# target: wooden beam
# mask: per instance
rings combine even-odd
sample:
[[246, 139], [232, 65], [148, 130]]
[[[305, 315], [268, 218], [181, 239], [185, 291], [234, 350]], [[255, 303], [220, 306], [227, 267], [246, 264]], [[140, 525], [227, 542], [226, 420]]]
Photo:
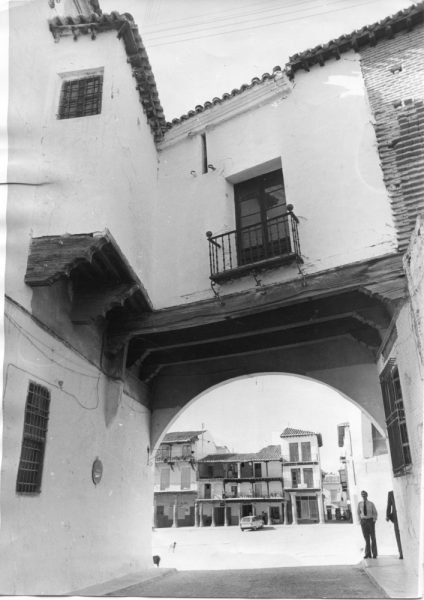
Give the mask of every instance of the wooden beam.
[[253, 352], [275, 348], [281, 348], [291, 345], [297, 345], [326, 338], [345, 335], [351, 335], [371, 348], [377, 349], [381, 343], [381, 337], [375, 329], [351, 317], [345, 317], [336, 321], [329, 322], [313, 323], [292, 328], [283, 332], [275, 331], [262, 335], [252, 336], [237, 340], [223, 341], [207, 344], [154, 352], [143, 361], [141, 372], [146, 370], [150, 372], [154, 366], [167, 366], [173, 364], [181, 364], [187, 362], [194, 362]]
[[265, 293], [258, 294], [256, 288], [223, 297], [223, 305], [214, 299], [187, 304], [142, 314], [137, 317], [112, 322], [108, 332], [110, 352], [114, 352], [127, 341], [136, 336], [143, 336], [219, 324], [229, 320], [234, 320], [252, 315], [258, 315], [276, 309], [320, 299], [327, 299], [342, 293], [356, 291], [366, 291], [370, 287], [370, 294], [378, 294], [382, 289], [381, 300], [387, 299], [387, 307], [393, 298], [387, 295], [392, 290], [396, 299], [405, 297], [405, 281], [401, 254], [393, 254], [344, 266], [307, 276], [305, 281], [300, 277], [293, 280], [265, 287], [260, 290]]

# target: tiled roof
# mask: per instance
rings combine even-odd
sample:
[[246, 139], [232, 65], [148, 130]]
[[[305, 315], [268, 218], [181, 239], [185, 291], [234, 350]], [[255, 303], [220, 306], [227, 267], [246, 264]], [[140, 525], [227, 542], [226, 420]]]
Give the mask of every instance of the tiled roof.
[[383, 20], [364, 27], [351, 33], [332, 40], [325, 44], [316, 46], [303, 52], [293, 55], [286, 64], [284, 70], [279, 66], [273, 67], [272, 74], [268, 73], [252, 79], [250, 84], [244, 84], [228, 93], [223, 94], [221, 98], [216, 97], [202, 105], [197, 105], [194, 109], [166, 124], [168, 129], [212, 107], [236, 96], [251, 88], [267, 81], [273, 80], [283, 72], [292, 80], [297, 71], [302, 70], [309, 71], [312, 66], [317, 65], [324, 66], [325, 62], [331, 59], [339, 60], [342, 53], [352, 50], [357, 51], [366, 46], [373, 46], [383, 40], [392, 38], [401, 31], [410, 31], [414, 26], [424, 23], [424, 2], [419, 2]]
[[116, 30], [118, 39], [123, 39], [125, 48], [136, 84], [142, 106], [153, 134], [155, 141], [160, 141], [166, 128], [166, 124], [155, 81], [148, 57], [137, 27], [132, 16], [128, 13], [120, 14], [114, 11], [110, 15], [94, 12], [87, 16], [83, 15], [63, 17], [58, 16], [49, 21], [49, 27], [57, 43], [63, 35], [72, 35], [75, 41], [81, 35], [90, 34], [92, 40], [96, 39], [97, 34], [106, 31]]
[[198, 461], [199, 462], [243, 462], [273, 460], [280, 460], [281, 456], [281, 447], [278, 445], [271, 445], [261, 449], [258, 453], [237, 453], [215, 454], [210, 454]]
[[193, 431], [173, 432], [167, 433], [163, 439], [161, 443], [184, 442], [189, 442], [201, 435], [204, 431], [201, 430], [197, 431]]
[[[26, 284], [32, 287], [49, 286], [61, 278], [72, 278], [74, 283], [74, 306], [72, 319], [77, 320], [91, 310], [101, 310], [93, 314], [103, 314], [104, 311], [128, 301], [137, 310], [151, 310], [150, 301], [140, 281], [110, 233], [107, 229], [102, 232], [94, 233], [57, 235], [36, 237], [31, 239], [26, 271], [24, 279]], [[89, 286], [90, 281], [96, 284]]]
[[286, 427], [280, 436], [281, 437], [285, 437], [313, 435], [317, 435], [316, 433], [309, 431], [291, 428], [290, 427]]

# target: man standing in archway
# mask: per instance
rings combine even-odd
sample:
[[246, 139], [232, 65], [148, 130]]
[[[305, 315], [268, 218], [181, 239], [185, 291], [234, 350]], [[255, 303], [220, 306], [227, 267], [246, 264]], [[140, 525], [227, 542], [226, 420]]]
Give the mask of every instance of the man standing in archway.
[[369, 501], [367, 492], [364, 489], [361, 493], [362, 499], [364, 500], [358, 503], [358, 517], [360, 522], [363, 535], [366, 545], [364, 558], [371, 558], [371, 551], [372, 553], [372, 558], [377, 558], [377, 546], [375, 532], [375, 523], [377, 519], [377, 511], [373, 502]]

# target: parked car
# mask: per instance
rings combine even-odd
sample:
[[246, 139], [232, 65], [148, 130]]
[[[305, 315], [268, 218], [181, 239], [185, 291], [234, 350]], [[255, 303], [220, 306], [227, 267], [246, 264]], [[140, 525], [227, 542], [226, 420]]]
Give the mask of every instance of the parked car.
[[248, 517], [243, 517], [240, 521], [240, 527], [243, 532], [246, 529], [256, 530], [262, 528], [264, 524], [264, 522], [262, 518], [258, 516], [246, 516]]

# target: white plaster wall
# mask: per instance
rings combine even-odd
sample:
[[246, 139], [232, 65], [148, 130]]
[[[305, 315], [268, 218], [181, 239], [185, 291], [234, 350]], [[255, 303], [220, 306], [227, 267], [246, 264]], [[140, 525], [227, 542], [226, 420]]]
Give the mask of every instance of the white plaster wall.
[[216, 446], [211, 433], [207, 429], [204, 433], [199, 435], [199, 440], [195, 441], [193, 447], [194, 447], [195, 455], [196, 459], [200, 459], [210, 454], [216, 453]]
[[170, 474], [170, 485], [166, 489], [166, 491], [173, 492], [178, 492], [182, 490], [181, 485], [181, 469], [189, 467], [190, 469], [190, 488], [184, 488], [184, 492], [189, 490], [196, 491], [197, 487], [196, 473], [187, 462], [180, 461], [182, 462], [175, 462], [172, 468], [161, 463], [157, 464], [155, 468], [154, 483], [154, 492], [163, 491], [160, 486], [160, 475], [162, 470], [169, 470]]
[[[235, 217], [232, 181], [248, 170], [270, 161], [281, 161], [288, 203], [292, 203], [300, 220], [299, 235], [306, 274], [389, 253], [395, 249], [394, 228], [380, 167], [371, 115], [361, 74], [358, 54], [346, 53], [340, 61], [327, 62], [325, 68], [315, 67], [308, 73], [298, 73], [292, 91], [287, 94], [287, 84], [281, 79], [281, 94], [243, 113], [215, 125], [213, 120], [243, 101], [244, 93], [191, 119], [193, 129], [201, 130], [202, 124], [206, 124], [208, 160], [217, 169], [204, 175], [200, 173], [200, 135], [189, 136], [190, 120], [171, 130], [168, 135], [174, 138], [181, 130], [181, 140], [163, 148], [160, 157], [156, 222], [167, 230], [167, 243], [160, 237], [155, 238], [155, 265], [161, 270], [176, 274], [171, 287], [165, 277], [155, 280], [154, 297], [159, 306], [165, 306], [210, 297], [208, 246], [205, 235], [208, 229], [217, 234], [234, 229]], [[298, 277], [295, 267], [283, 267], [260, 275], [264, 284]], [[252, 277], [221, 285], [222, 294], [254, 286]]]
[[[409, 302], [403, 308], [396, 322], [398, 337], [393, 352], [398, 366], [403, 398], [407, 428], [412, 460], [412, 469], [409, 474], [393, 479], [393, 487], [397, 509], [403, 549], [405, 559], [413, 571], [418, 575], [422, 538], [422, 439], [423, 417], [424, 381], [424, 366], [420, 360], [412, 326], [414, 312]], [[421, 297], [420, 309], [424, 307], [424, 301]]]
[[[152, 472], [148, 459], [150, 410], [122, 392], [120, 384], [108, 380], [92, 365], [40, 328], [18, 307], [8, 304], [5, 325], [6, 352], [4, 365], [3, 450], [1, 481], [1, 502], [2, 534], [0, 540], [2, 563], [0, 571], [0, 593], [10, 595], [62, 594], [146, 568], [151, 566], [151, 532]], [[40, 383], [51, 391], [51, 400], [41, 493], [35, 496], [16, 495], [15, 489], [22, 442], [24, 412], [29, 381]], [[103, 461], [103, 478], [96, 487], [91, 477], [92, 465], [97, 456]]]
[[296, 436], [285, 438], [287, 437], [281, 438], [281, 446], [282, 456], [288, 461], [290, 454], [289, 445], [294, 443], [298, 444], [299, 460], [302, 460], [301, 443], [304, 442], [309, 442], [311, 449], [311, 457], [313, 460], [319, 457], [319, 450], [317, 437], [313, 435], [309, 436], [305, 436], [297, 437]]
[[[26, 185], [11, 185], [9, 189], [7, 221], [7, 269], [6, 292], [29, 308], [31, 292], [23, 283], [30, 236], [91, 232], [109, 228], [129, 261], [148, 290], [152, 279], [151, 259], [153, 223], [152, 209], [157, 163], [156, 152], [151, 133], [141, 106], [122, 40], [118, 40], [116, 31], [100, 33], [94, 41], [88, 36], [80, 36], [77, 42], [68, 36], [55, 44], [46, 20], [55, 15], [44, 0], [33, 0], [10, 8], [10, 51], [9, 154], [8, 181]], [[56, 118], [60, 93], [61, 73], [90, 69], [104, 68], [102, 111], [100, 115], [62, 120]]]
[[[282, 483], [279, 481], [270, 481], [269, 484], [269, 488], [270, 494], [275, 493], [281, 494], [282, 492]], [[281, 477], [281, 472], [280, 475]]]
[[279, 461], [271, 461], [269, 462], [268, 463], [268, 475], [271, 477], [281, 476], [282, 470], [281, 464], [283, 464]]
[[223, 482], [212, 482], [211, 489], [212, 498], [222, 498], [222, 495], [224, 491], [224, 487]]

